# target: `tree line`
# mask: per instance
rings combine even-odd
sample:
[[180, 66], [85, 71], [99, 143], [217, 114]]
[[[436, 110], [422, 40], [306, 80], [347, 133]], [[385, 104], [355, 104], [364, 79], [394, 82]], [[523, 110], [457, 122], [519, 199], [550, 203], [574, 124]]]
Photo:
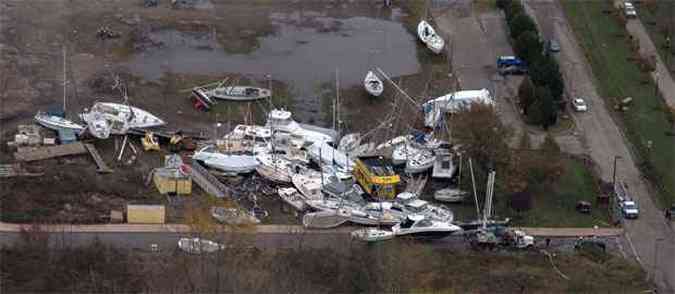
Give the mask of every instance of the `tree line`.
[[516, 55], [528, 64], [528, 75], [521, 84], [518, 91], [519, 105], [529, 124], [540, 125], [546, 129], [557, 122], [558, 114], [564, 104], [562, 98], [564, 90], [563, 78], [557, 61], [551, 54], [541, 37], [534, 20], [526, 13], [521, 1], [505, 0], [497, 0], [496, 5], [504, 11], [505, 16]]

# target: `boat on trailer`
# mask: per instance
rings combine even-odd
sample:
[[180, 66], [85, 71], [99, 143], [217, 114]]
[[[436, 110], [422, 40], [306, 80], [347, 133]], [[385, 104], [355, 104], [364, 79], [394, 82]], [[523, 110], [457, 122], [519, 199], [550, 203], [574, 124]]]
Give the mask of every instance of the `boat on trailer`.
[[462, 231], [462, 228], [447, 222], [436, 221], [422, 215], [409, 215], [404, 221], [392, 227], [393, 234], [398, 237], [410, 237], [418, 239], [439, 239], [447, 237], [455, 233]]

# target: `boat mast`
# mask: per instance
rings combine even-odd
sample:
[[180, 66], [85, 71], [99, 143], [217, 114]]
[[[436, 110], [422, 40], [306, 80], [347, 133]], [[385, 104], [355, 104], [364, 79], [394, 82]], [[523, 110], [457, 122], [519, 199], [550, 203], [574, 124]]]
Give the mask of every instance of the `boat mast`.
[[66, 83], [67, 85], [66, 76], [66, 47], [65, 44], [62, 48], [63, 54], [63, 109], [64, 115], [65, 117], [66, 109]]
[[479, 202], [478, 202], [474, 175], [472, 165], [472, 160], [473, 159], [469, 158], [469, 164], [471, 175], [473, 191], [475, 203], [475, 205], [477, 213], [477, 218], [480, 218]]

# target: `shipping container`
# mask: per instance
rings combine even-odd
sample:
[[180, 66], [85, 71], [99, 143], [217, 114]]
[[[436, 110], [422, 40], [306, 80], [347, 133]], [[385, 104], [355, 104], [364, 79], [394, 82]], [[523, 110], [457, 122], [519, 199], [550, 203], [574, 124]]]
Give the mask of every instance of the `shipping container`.
[[127, 222], [131, 224], [161, 224], [165, 223], [165, 205], [147, 205], [127, 204]]

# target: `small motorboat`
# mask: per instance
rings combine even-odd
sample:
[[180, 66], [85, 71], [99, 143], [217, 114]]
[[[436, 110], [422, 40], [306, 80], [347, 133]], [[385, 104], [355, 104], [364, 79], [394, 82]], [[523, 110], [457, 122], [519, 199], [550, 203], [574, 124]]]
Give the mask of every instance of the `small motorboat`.
[[375, 97], [376, 97], [380, 96], [383, 92], [383, 83], [372, 71], [368, 71], [368, 72], [364, 80], [364, 86], [367, 92], [371, 95]]
[[420, 149], [419, 151], [411, 155], [406, 162], [405, 172], [410, 174], [421, 173], [426, 171], [433, 167], [435, 161], [435, 157], [431, 151], [423, 149]]
[[210, 98], [220, 99], [224, 100], [241, 101], [249, 101], [268, 98], [273, 94], [271, 90], [262, 88], [245, 86], [230, 86], [226, 87], [218, 87], [204, 92]]
[[278, 194], [283, 201], [298, 211], [303, 211], [306, 206], [304, 201], [304, 197], [294, 188], [278, 188]]
[[445, 45], [445, 41], [439, 36], [436, 33], [432, 26], [426, 21], [422, 20], [418, 25], [418, 36], [423, 43], [425, 43], [428, 48], [434, 53], [439, 54], [442, 52]]
[[404, 221], [392, 227], [393, 234], [398, 237], [410, 237], [420, 239], [439, 239], [444, 238], [458, 232], [463, 231], [460, 227], [447, 222], [436, 221], [421, 215], [417, 215], [413, 214], [408, 216]]
[[54, 130], [67, 129], [71, 129], [77, 132], [82, 131], [85, 127], [81, 125], [66, 119], [60, 116], [53, 115], [42, 111], [38, 111], [34, 118], [37, 123], [47, 128]]
[[203, 88], [198, 87], [194, 88], [193, 87], [192, 93], [196, 100], [199, 101], [200, 105], [204, 107], [206, 109], [210, 109], [213, 104], [214, 106], [215, 102], [215, 101], [209, 97], [207, 93]]
[[434, 199], [438, 201], [452, 203], [458, 203], [464, 201], [468, 193], [468, 192], [457, 189], [451, 188], [446, 188], [438, 190], [434, 193]]
[[394, 233], [391, 231], [383, 230], [375, 228], [366, 228], [353, 231], [351, 233], [352, 238], [367, 242], [375, 242], [379, 241], [390, 240], [394, 238]]
[[214, 253], [214, 252], [225, 249], [225, 245], [212, 241], [204, 239], [196, 238], [181, 238], [178, 242], [178, 247], [182, 250], [190, 254]]

